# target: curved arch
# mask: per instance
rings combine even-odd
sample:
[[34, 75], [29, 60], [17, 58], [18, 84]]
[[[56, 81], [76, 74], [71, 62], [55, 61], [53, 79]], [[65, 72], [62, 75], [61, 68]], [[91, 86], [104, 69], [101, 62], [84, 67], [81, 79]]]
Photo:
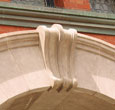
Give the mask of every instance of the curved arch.
[[[36, 30], [32, 31], [24, 31], [2, 34], [0, 36], [0, 96], [0, 110], [10, 110], [8, 109], [14, 110], [18, 109], [23, 110], [23, 109], [28, 110], [32, 110], [33, 108], [36, 110], [39, 108], [40, 110], [49, 108], [54, 109], [61, 109], [63, 105], [65, 110], [66, 109], [65, 105], [70, 101], [73, 105], [69, 105], [68, 104], [68, 109], [73, 106], [73, 110], [77, 107], [81, 110], [90, 109], [93, 107], [97, 110], [99, 110], [95, 108], [99, 103], [103, 104], [102, 109], [107, 110], [107, 107], [105, 108], [106, 105], [113, 110], [115, 109], [115, 93], [114, 95], [115, 87], [115, 46], [101, 40], [85, 35], [79, 33], [73, 29], [66, 30], [60, 25], [55, 24], [50, 28], [43, 26], [39, 26]], [[84, 102], [89, 101], [88, 105], [86, 104], [81, 104], [80, 100]], [[77, 97], [78, 101], [75, 107], [75, 101]], [[93, 103], [92, 107], [89, 103]]]
[[[106, 110], [108, 110], [108, 108], [112, 110], [114, 110], [115, 106], [115, 100], [109, 97], [102, 94], [98, 93], [94, 91], [89, 90], [81, 88], [79, 88], [71, 90], [71, 92], [67, 93], [59, 93], [57, 91], [55, 96], [54, 93], [56, 92], [52, 91], [48, 92], [48, 88], [45, 87], [39, 88], [19, 94], [13, 97], [1, 104], [0, 109], [3, 110], [12, 109], [12, 110], [16, 109], [20, 109], [22, 110], [24, 109], [29, 110], [36, 109], [34, 110], [40, 109], [44, 109], [51, 108], [52, 110], [57, 109], [55, 110], [66, 109], [68, 108], [68, 110], [71, 108], [73, 110], [75, 110], [75, 108], [81, 109], [85, 108], [83, 109], [85, 110], [86, 108], [91, 109], [97, 108], [94, 110], [98, 110], [100, 108]], [[43, 101], [44, 98], [43, 95], [45, 95], [45, 102]], [[51, 100], [50, 103], [47, 103], [48, 100]], [[67, 97], [62, 98], [62, 95]], [[40, 96], [41, 97], [43, 98], [42, 100], [41, 100]], [[61, 99], [60, 101], [57, 99]], [[55, 104], [54, 102], [55, 100]]]

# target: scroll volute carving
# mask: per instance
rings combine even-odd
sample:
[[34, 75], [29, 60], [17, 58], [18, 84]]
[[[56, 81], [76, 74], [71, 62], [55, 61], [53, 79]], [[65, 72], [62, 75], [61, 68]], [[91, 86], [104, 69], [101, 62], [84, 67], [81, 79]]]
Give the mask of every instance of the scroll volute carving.
[[74, 54], [75, 49], [74, 46], [74, 37], [76, 33], [77, 35], [77, 31], [73, 29], [65, 30], [61, 25], [55, 24], [50, 28], [48, 28], [44, 26], [39, 26], [37, 29], [39, 33], [39, 35], [41, 46], [43, 57], [45, 65], [47, 71], [51, 71], [52, 75], [51, 75], [54, 80], [54, 84], [53, 88], [54, 88], [58, 91], [59, 91], [63, 90], [68, 91], [72, 88], [77, 86], [75, 75], [74, 68], [75, 64], [74, 66], [75, 59]]

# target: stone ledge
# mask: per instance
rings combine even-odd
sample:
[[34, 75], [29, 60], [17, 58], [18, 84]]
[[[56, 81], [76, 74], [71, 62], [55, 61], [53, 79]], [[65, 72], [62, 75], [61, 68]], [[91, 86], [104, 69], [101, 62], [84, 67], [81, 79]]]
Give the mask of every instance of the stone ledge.
[[43, 24], [44, 25], [50, 26], [55, 23], [60, 24], [61, 24], [66, 28], [74, 28], [78, 30], [78, 32], [83, 32], [100, 34], [113, 35], [115, 35], [114, 27], [115, 23], [115, 15], [113, 14], [100, 13], [84, 11], [74, 10], [63, 9], [55, 8], [54, 7], [52, 11], [52, 8], [44, 7], [40, 7], [28, 5], [18, 5], [14, 3], [7, 3], [1, 2], [0, 5], [0, 24], [3, 25], [21, 26], [24, 27], [31, 27], [35, 28], [39, 25]]

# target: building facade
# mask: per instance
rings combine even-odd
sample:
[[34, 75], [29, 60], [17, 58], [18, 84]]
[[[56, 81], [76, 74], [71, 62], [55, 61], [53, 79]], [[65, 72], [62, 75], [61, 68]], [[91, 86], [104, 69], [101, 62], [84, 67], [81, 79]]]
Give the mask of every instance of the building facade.
[[67, 28], [69, 27], [76, 28], [78, 32], [81, 32], [106, 41], [110, 43], [115, 44], [114, 35], [114, 24], [115, 26], [114, 19], [114, 1], [112, 0], [100, 0], [102, 1], [94, 0], [70, 0], [55, 0], [54, 3], [54, 8], [51, 8], [47, 7], [47, 1], [41, 0], [1, 0], [0, 5], [0, 11], [1, 15], [0, 20], [0, 33], [10, 32], [15, 31], [22, 30], [26, 30], [35, 29], [38, 25], [42, 24], [43, 25], [44, 24], [49, 26], [55, 23], [60, 24]]
[[45, 0], [0, 0], [0, 110], [78, 110], [115, 110], [115, 23], [114, 4], [114, 0]]

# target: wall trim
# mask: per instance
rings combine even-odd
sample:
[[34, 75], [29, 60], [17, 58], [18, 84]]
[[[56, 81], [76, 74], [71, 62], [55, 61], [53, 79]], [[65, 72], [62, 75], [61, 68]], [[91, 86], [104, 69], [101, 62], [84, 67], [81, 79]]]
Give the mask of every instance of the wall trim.
[[52, 8], [36, 6], [26, 5], [12, 3], [0, 2], [0, 25], [8, 25], [15, 26], [30, 27], [35, 28], [39, 25], [45, 25], [50, 26], [55, 23], [60, 24], [64, 26], [64, 28], [74, 28], [78, 30], [78, 32], [83, 32], [99, 34], [111, 35], [115, 35], [115, 14], [98, 13], [94, 12], [82, 11], [77, 10], [73, 10], [58, 8]]

